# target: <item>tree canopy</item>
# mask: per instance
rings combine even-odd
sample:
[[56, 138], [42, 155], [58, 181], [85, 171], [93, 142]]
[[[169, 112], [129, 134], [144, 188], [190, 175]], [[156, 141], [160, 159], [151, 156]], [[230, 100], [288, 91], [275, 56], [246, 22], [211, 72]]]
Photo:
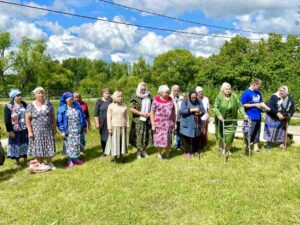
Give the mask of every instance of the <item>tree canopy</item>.
[[[199, 85], [203, 87], [212, 102], [223, 82], [229, 82], [237, 93], [243, 91], [254, 77], [261, 79], [263, 83], [262, 90], [266, 100], [276, 91], [280, 85], [287, 85], [290, 90], [290, 94], [295, 98], [297, 106], [300, 107], [300, 38], [290, 35], [284, 40], [279, 34], [270, 34], [268, 40], [253, 42], [243, 36], [237, 36], [225, 42], [218, 53], [206, 58], [195, 56], [187, 49], [175, 49], [158, 55], [151, 64], [146, 62], [142, 56], [133, 64], [106, 62], [101, 59], [93, 60], [86, 58], [71, 58], [58, 62], [45, 53], [47, 47], [44, 40], [32, 40], [24, 37], [15, 50], [8, 52], [12, 44], [9, 33], [0, 31], [0, 93], [2, 97], [7, 96], [9, 89], [13, 87], [22, 89], [23, 92], [28, 92], [38, 85], [42, 85], [45, 89], [54, 91], [73, 90], [79, 90], [93, 96], [99, 96], [102, 88], [108, 87], [114, 90], [118, 89], [122, 90], [129, 96], [134, 93], [138, 82], [145, 81], [154, 95], [159, 85], [164, 84], [170, 85], [178, 84], [184, 92]], [[10, 73], [6, 72], [11, 68]]]

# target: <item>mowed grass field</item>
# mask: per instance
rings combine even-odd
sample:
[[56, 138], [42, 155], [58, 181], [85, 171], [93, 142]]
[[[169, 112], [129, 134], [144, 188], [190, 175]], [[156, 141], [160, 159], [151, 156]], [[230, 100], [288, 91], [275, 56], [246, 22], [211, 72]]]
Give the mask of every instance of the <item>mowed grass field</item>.
[[100, 157], [98, 142], [94, 139], [88, 139], [84, 165], [66, 169], [66, 160], [61, 154], [61, 140], [57, 144], [58, 148], [57, 155], [54, 160], [57, 170], [41, 174], [28, 174], [25, 167], [17, 169], [12, 160], [7, 160], [4, 166], [0, 166], [0, 224], [213, 224], [300, 224], [300, 157], [299, 148], [289, 148], [286, 152], [275, 149], [270, 152], [255, 153], [250, 161], [241, 149], [241, 141], [237, 140], [232, 156], [227, 164], [219, 155], [211, 135], [208, 147], [201, 155], [201, 159], [195, 158], [186, 161], [181, 153], [173, 151], [172, 158], [168, 160], [158, 161], [156, 151], [153, 147], [149, 147], [150, 159], [135, 160], [135, 150], [131, 149], [128, 155], [124, 157], [124, 162], [112, 162], [110, 157]]
[[[88, 131], [88, 139], [84, 159], [86, 164], [66, 169], [66, 158], [61, 155], [62, 143], [61, 139], [57, 135], [57, 153], [54, 159], [57, 170], [41, 174], [29, 174], [26, 167], [16, 168], [14, 161], [7, 159], [4, 166], [0, 166], [0, 224], [111, 224], [203, 224], [207, 225], [224, 224], [279, 224], [300, 224], [300, 148], [291, 147], [286, 151], [281, 151], [276, 148], [269, 152], [254, 153], [251, 160], [243, 153], [241, 140], [236, 140], [232, 155], [227, 163], [219, 156], [214, 136], [209, 136], [209, 144], [201, 155], [201, 159], [195, 158], [185, 160], [182, 152], [172, 151], [172, 158], [168, 160], [158, 161], [156, 149], [149, 146], [150, 159], [135, 160], [135, 149], [131, 148], [128, 154], [124, 158], [124, 162], [112, 162], [110, 157], [100, 157], [99, 135], [97, 130]], [[89, 102], [91, 113], [94, 102]]]

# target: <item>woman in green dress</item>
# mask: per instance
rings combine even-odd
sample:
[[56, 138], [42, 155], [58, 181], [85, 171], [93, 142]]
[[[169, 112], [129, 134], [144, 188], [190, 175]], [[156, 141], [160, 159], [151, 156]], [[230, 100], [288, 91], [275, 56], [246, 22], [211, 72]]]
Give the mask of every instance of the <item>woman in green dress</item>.
[[[231, 153], [230, 151], [231, 149], [237, 125], [238, 112], [244, 114], [243, 108], [240, 103], [238, 96], [234, 93], [232, 93], [230, 84], [226, 82], [222, 84], [221, 91], [215, 99], [214, 106], [213, 110], [215, 114], [216, 138], [218, 143], [221, 156], [225, 156], [226, 154], [230, 155]], [[222, 121], [225, 120], [226, 133], [223, 138], [223, 128]], [[224, 145], [225, 142], [225, 147]]]
[[143, 82], [138, 84], [135, 95], [131, 97], [130, 104], [130, 110], [132, 113], [132, 120], [130, 132], [130, 144], [137, 149], [137, 159], [140, 159], [142, 157], [148, 158], [149, 156], [146, 150], [147, 146], [152, 143], [152, 134], [150, 120], [150, 114], [152, 99], [150, 92], [147, 89], [147, 84]]

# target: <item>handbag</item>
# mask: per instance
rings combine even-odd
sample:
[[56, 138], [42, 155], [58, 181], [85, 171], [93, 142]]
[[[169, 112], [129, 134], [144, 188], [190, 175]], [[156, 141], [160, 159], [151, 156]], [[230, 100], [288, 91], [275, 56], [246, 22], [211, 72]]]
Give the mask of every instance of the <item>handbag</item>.
[[5, 152], [3, 146], [2, 148], [2, 144], [0, 141], [0, 165], [3, 165], [5, 161]]

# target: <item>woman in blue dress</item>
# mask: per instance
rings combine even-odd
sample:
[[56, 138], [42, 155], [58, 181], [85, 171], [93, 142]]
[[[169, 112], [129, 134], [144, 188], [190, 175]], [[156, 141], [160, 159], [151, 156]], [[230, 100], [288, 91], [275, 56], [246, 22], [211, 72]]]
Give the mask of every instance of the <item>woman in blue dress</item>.
[[83, 161], [79, 159], [80, 153], [81, 148], [83, 144], [81, 141], [81, 133], [82, 131], [86, 132], [87, 125], [86, 121], [85, 116], [79, 104], [73, 100], [73, 96], [71, 92], [65, 92], [62, 96], [60, 100], [60, 105], [58, 109], [57, 116], [57, 126], [61, 133], [61, 135], [64, 140], [63, 154], [68, 155], [68, 161], [67, 166], [72, 167], [76, 164], [78, 165], [83, 164]]

